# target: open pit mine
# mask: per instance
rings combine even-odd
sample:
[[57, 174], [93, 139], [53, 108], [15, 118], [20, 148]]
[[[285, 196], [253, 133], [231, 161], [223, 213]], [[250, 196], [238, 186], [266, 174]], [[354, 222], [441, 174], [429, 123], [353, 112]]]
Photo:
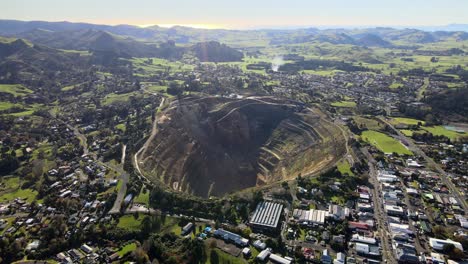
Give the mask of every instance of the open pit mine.
[[150, 180], [156, 183], [162, 183], [174, 190], [184, 192], [203, 197], [218, 196], [251, 187], [267, 185], [280, 181], [293, 179], [299, 175], [311, 175], [334, 165], [346, 152], [346, 141], [342, 131], [319, 110], [305, 107], [303, 104], [289, 100], [266, 97], [229, 98], [223, 97], [186, 97], [166, 104], [157, 115], [151, 136], [136, 156], [140, 171]]

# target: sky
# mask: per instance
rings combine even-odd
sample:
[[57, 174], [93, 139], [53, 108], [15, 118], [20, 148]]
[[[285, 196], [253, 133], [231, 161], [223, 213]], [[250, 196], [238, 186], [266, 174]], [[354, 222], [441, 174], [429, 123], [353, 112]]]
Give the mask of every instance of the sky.
[[143, 26], [150, 25], [161, 25], [165, 26], [182, 25], [206, 28], [266, 28], [316, 26], [431, 26], [453, 24], [468, 24], [468, 0], [462, 0], [163, 0], [12, 0], [0, 0], [0, 19], [85, 22], [101, 24], [127, 24]]

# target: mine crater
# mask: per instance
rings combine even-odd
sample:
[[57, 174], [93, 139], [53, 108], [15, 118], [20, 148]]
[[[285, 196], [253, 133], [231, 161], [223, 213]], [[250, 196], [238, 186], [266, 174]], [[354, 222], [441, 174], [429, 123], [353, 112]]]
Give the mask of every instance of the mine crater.
[[149, 179], [155, 182], [161, 182], [173, 189], [204, 197], [217, 196], [250, 187], [254, 187], [294, 178], [300, 173], [310, 173], [328, 166], [344, 154], [343, 146], [344, 138], [333, 123], [327, 121], [321, 112], [307, 108], [302, 104], [293, 101], [268, 97], [250, 97], [238, 99], [222, 97], [186, 97], [171, 102], [157, 117], [157, 134], [149, 139], [148, 147], [139, 157], [141, 168]]

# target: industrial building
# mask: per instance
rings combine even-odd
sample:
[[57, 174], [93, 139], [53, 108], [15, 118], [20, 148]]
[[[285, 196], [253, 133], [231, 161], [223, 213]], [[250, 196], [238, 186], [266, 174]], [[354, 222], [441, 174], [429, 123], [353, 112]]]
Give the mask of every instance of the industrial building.
[[267, 260], [266, 259], [270, 256], [271, 253], [271, 250], [270, 249], [266, 249], [262, 251], [258, 254], [256, 258], [260, 261], [262, 262]]
[[280, 218], [283, 211], [283, 204], [266, 201], [262, 201], [264, 202], [259, 203], [256, 208], [250, 220], [250, 224], [252, 228], [257, 231], [277, 231]]
[[270, 261], [275, 262], [273, 263], [284, 264], [290, 264], [291, 262], [291, 260], [287, 259], [275, 254], [270, 254], [269, 257]]
[[218, 229], [214, 231], [213, 235], [218, 238], [223, 239], [224, 241], [233, 243], [238, 246], [240, 247], [244, 247], [248, 246], [248, 244], [249, 240], [244, 238], [237, 234], [227, 231], [223, 229]]
[[331, 217], [336, 220], [344, 220], [349, 216], [350, 212], [349, 208], [338, 206], [340, 205], [336, 205], [330, 204], [329, 207], [328, 213], [329, 217]]
[[318, 210], [312, 209], [308, 210], [294, 209], [293, 214], [294, 219], [296, 219], [298, 223], [302, 224], [311, 225], [323, 225], [325, 222], [326, 217], [328, 217], [328, 211]]
[[184, 236], [190, 233], [194, 227], [194, 224], [190, 222], [186, 224], [182, 229], [181, 235], [182, 234]]

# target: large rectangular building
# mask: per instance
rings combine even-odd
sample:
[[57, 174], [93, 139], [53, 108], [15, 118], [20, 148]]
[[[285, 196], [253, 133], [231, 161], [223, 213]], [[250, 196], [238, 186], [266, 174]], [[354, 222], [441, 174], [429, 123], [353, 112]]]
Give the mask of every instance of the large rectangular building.
[[215, 238], [216, 237], [222, 239], [227, 242], [231, 242], [240, 247], [244, 247], [248, 246], [248, 244], [249, 240], [239, 235], [220, 228], [220, 229], [215, 230], [213, 234]]
[[454, 245], [454, 246], [462, 251], [463, 251], [463, 247], [461, 243], [454, 241], [449, 239], [445, 240], [433, 238], [429, 238], [429, 243], [432, 249], [433, 248], [435, 250], [442, 251], [445, 245], [450, 244]]
[[260, 231], [264, 230], [265, 231], [273, 231], [277, 230], [280, 218], [283, 211], [283, 204], [266, 201], [262, 201], [264, 202], [259, 203], [256, 208], [250, 220], [250, 224], [253, 229]]
[[311, 209], [309, 210], [294, 209], [293, 213], [293, 217], [301, 224], [314, 225], [323, 225], [325, 222], [326, 217], [328, 217], [328, 213], [327, 211]]

